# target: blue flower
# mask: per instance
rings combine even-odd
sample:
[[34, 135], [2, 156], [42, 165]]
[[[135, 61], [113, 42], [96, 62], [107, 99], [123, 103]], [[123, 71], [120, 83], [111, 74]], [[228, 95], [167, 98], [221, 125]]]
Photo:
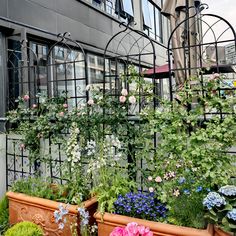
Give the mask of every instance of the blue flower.
[[228, 196], [232, 197], [236, 196], [236, 186], [232, 185], [227, 185], [222, 187], [221, 187], [218, 192], [226, 196]]
[[221, 195], [215, 192], [211, 192], [204, 198], [203, 203], [203, 205], [209, 210], [210, 210], [214, 207], [221, 207], [227, 204], [226, 203], [226, 202], [224, 197], [220, 196]]
[[236, 222], [236, 208], [235, 208], [231, 210], [227, 213], [227, 218], [232, 220]]
[[201, 187], [203, 186], [198, 186], [196, 190], [196, 192], [201, 192], [203, 188]]
[[185, 188], [183, 192], [185, 192], [183, 193], [189, 195], [190, 194], [190, 190], [186, 189]]
[[178, 181], [179, 184], [181, 184], [185, 183], [186, 180], [185, 177], [180, 177]]
[[89, 212], [85, 210], [86, 209], [81, 207], [79, 208], [78, 209], [78, 213], [79, 211], [81, 221], [80, 222], [80, 226], [83, 227], [87, 226], [89, 222], [89, 216], [90, 218], [89, 213]]

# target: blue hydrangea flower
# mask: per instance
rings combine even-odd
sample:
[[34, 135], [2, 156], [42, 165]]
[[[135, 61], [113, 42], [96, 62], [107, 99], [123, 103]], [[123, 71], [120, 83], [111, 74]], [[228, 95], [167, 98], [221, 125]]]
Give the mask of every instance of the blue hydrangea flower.
[[232, 185], [228, 185], [221, 187], [218, 192], [224, 195], [224, 196], [228, 196], [232, 197], [236, 196], [236, 186]]
[[210, 192], [204, 199], [203, 201], [203, 205], [209, 210], [210, 210], [214, 207], [220, 207], [226, 205], [226, 202], [224, 197], [223, 197], [218, 193], [214, 192]]
[[236, 222], [236, 208], [235, 208], [231, 210], [227, 213], [227, 218], [232, 220]]

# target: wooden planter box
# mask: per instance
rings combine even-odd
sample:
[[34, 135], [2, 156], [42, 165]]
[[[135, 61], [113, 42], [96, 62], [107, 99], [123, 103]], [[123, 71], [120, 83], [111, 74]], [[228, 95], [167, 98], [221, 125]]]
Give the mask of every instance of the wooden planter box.
[[233, 233], [229, 233], [224, 231], [218, 227], [216, 226], [214, 226], [214, 236], [233, 236]]
[[204, 230], [191, 228], [189, 227], [182, 227], [163, 223], [144, 220], [125, 216], [114, 214], [105, 213], [102, 218], [101, 214], [99, 213], [95, 213], [94, 216], [97, 222], [98, 226], [98, 236], [109, 236], [109, 235], [115, 227], [119, 226], [124, 227], [129, 223], [131, 222], [135, 222], [139, 224], [150, 228], [150, 229], [153, 233], [154, 236], [213, 236], [214, 234], [212, 225], [209, 225], [207, 229]]
[[[55, 221], [54, 216], [54, 211], [58, 209], [60, 203], [55, 201], [45, 199], [36, 197], [32, 197], [24, 194], [12, 192], [9, 192], [6, 194], [9, 200], [9, 218], [10, 224], [14, 224], [18, 222], [25, 221], [30, 221], [35, 223], [41, 226], [44, 231], [44, 236], [71, 236], [71, 232], [70, 227], [71, 223], [79, 223], [77, 205], [69, 205], [69, 212], [66, 218], [67, 218], [64, 229], [59, 230], [58, 225]], [[89, 211], [90, 217], [90, 222], [92, 225], [95, 221], [93, 215], [96, 211], [97, 206], [97, 202], [95, 198], [90, 199], [84, 202], [84, 207]]]

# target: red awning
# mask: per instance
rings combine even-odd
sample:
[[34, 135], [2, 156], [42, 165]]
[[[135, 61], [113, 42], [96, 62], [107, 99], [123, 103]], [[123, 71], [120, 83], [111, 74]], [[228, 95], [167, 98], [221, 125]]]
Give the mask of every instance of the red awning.
[[[144, 71], [144, 77], [153, 77], [157, 79], [160, 79], [169, 78], [169, 65], [167, 64], [164, 65], [155, 67], [155, 74], [154, 72], [154, 68], [151, 68]], [[222, 73], [235, 73], [235, 67], [230, 65], [213, 65], [209, 68], [206, 66], [202, 67], [201, 69], [203, 72], [203, 74]], [[176, 69], [172, 69], [173, 74], [175, 70]]]

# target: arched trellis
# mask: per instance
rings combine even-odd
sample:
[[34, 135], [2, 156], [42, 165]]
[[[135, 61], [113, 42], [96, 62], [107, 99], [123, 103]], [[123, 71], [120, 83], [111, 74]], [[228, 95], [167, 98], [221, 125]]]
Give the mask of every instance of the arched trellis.
[[[154, 74], [155, 72], [156, 55], [154, 43], [147, 35], [140, 31], [134, 29], [130, 27], [130, 24], [121, 23], [119, 27], [124, 27], [124, 29], [118, 32], [112, 37], [110, 39], [106, 45], [104, 52], [104, 64], [103, 71], [104, 69], [103, 82], [103, 89], [104, 93], [110, 93], [111, 95], [118, 96], [120, 95], [121, 87], [120, 75], [122, 74], [128, 78], [130, 76], [128, 70], [129, 65], [134, 65], [138, 74], [140, 78], [144, 76], [143, 75], [144, 69], [149, 67], [154, 68]], [[106, 60], [114, 61], [115, 65], [115, 73], [111, 74], [107, 68]], [[157, 94], [157, 82], [154, 76], [150, 78], [154, 86], [153, 92]], [[114, 87], [110, 86], [109, 90], [105, 87], [108, 79], [110, 80], [114, 80]], [[123, 71], [119, 71], [119, 63], [124, 65]], [[125, 83], [122, 88], [127, 88], [128, 92], [130, 88]], [[140, 102], [139, 107], [139, 112], [141, 111], [142, 105]]]
[[[232, 44], [232, 54], [236, 55], [236, 34], [234, 29], [228, 21], [218, 15], [210, 14], [204, 14], [200, 13], [205, 9], [208, 9], [208, 5], [202, 4], [196, 8], [192, 7], [186, 10], [189, 11], [194, 8], [194, 13], [190, 16], [186, 13], [186, 18], [182, 21], [174, 28], [169, 37], [167, 50], [168, 52], [169, 77], [170, 89], [170, 99], [173, 100], [175, 92], [181, 89], [182, 84], [191, 77], [197, 76], [202, 78], [208, 74], [217, 73], [222, 73], [226, 74], [234, 72], [233, 67], [236, 62], [227, 60], [222, 61], [220, 47], [223, 47], [228, 44]], [[222, 90], [235, 90], [234, 86], [229, 86], [226, 88], [221, 87]], [[175, 48], [173, 45], [173, 40], [177, 40], [177, 44], [175, 41]], [[222, 25], [220, 30], [217, 25]], [[178, 39], [174, 38], [178, 36]]]
[[[217, 83], [217, 88], [212, 95], [227, 99], [228, 94], [232, 97], [236, 97], [235, 74], [235, 69], [236, 61], [226, 57], [224, 48], [230, 46], [232, 55], [236, 56], [236, 33], [232, 25], [226, 20], [224, 18], [214, 14], [203, 14], [202, 11], [209, 8], [207, 4], [202, 4], [197, 7], [199, 8], [194, 8], [194, 12], [191, 16], [187, 17], [176, 26], [171, 33], [168, 42], [168, 49], [169, 85], [170, 99], [172, 102], [175, 98], [180, 104], [182, 103], [177, 94], [179, 92], [183, 89], [184, 83], [188, 83], [194, 93], [208, 97], [206, 85], [208, 81], [219, 79]], [[205, 127], [208, 121], [217, 117], [221, 119], [221, 121], [228, 115], [235, 115], [235, 109], [233, 106], [227, 113], [222, 106], [220, 106], [214, 110], [210, 110], [207, 108], [207, 104], [203, 103], [203, 115], [199, 117], [199, 125]], [[191, 111], [199, 101], [198, 100], [183, 104], [187, 110]], [[173, 41], [176, 34], [179, 36], [178, 46], [173, 46]], [[234, 146], [226, 152], [235, 156], [236, 152]], [[178, 58], [179, 53], [184, 57]], [[194, 86], [198, 84], [200, 80], [200, 86]], [[193, 127], [190, 126], [190, 132]], [[189, 11], [192, 7], [186, 10]]]
[[74, 40], [70, 39], [70, 33], [66, 32], [63, 34], [58, 34], [58, 41], [50, 47], [47, 56], [47, 77], [49, 78], [47, 82], [47, 92], [48, 96], [59, 96], [66, 92], [67, 100], [70, 106], [77, 107], [80, 102], [87, 101], [86, 85], [88, 84], [87, 69], [87, 65], [86, 56], [83, 47], [79, 43]]
[[37, 90], [36, 86], [38, 77], [38, 58], [36, 54], [33, 49], [28, 46], [27, 41], [24, 40], [20, 41], [16, 41], [12, 48], [8, 50], [7, 70], [8, 74], [8, 87], [7, 98], [8, 106], [7, 106], [9, 110], [16, 107], [18, 96], [22, 96], [26, 94], [30, 95], [36, 94], [36, 90]]
[[[24, 41], [14, 41], [14, 45], [8, 51], [7, 69], [8, 71], [8, 85], [9, 89], [8, 96], [9, 110], [16, 108], [17, 102], [19, 96], [30, 95], [25, 104], [30, 107], [36, 103], [41, 102], [40, 98], [45, 96], [52, 97], [65, 96], [65, 101], [68, 105], [68, 110], [73, 107], [77, 107], [80, 102], [87, 102], [88, 95], [86, 89], [88, 83], [87, 78], [87, 65], [86, 56], [83, 47], [77, 42], [70, 38], [70, 33], [58, 34], [58, 41], [48, 48], [40, 46], [42, 50], [40, 58], [37, 53], [39, 49], [30, 42]], [[28, 151], [20, 148], [22, 141], [20, 137], [12, 135], [7, 135], [6, 146], [6, 180], [8, 188], [17, 179], [26, 177], [33, 174], [40, 172], [54, 180], [62, 183], [62, 177], [59, 166], [64, 162], [64, 156], [61, 143], [52, 145], [50, 138], [41, 144], [46, 146], [47, 154], [51, 154], [46, 167], [36, 162], [30, 163], [28, 158], [29, 154]]]
[[[126, 107], [126, 116], [129, 124], [125, 123], [123, 127], [124, 133], [118, 137], [125, 140], [124, 144], [128, 150], [126, 158], [123, 161], [135, 166], [135, 168], [129, 168], [132, 178], [136, 178], [142, 187], [143, 176], [141, 172], [133, 170], [140, 170], [144, 168], [142, 156], [141, 158], [135, 158], [143, 147], [138, 147], [133, 145], [131, 140], [136, 138], [135, 130], [142, 134], [143, 123], [140, 120], [140, 113], [146, 105], [152, 106], [154, 110], [158, 103], [157, 95], [159, 97], [160, 86], [159, 81], [155, 79], [154, 75], [148, 78], [145, 78], [144, 72], [146, 68], [154, 68], [155, 73], [156, 55], [156, 49], [153, 40], [149, 38], [146, 34], [138, 30], [135, 30], [132, 26], [121, 23], [119, 27], [123, 28], [112, 37], [111, 37], [106, 46], [104, 51], [103, 84], [102, 88], [104, 96], [111, 96], [114, 100], [119, 101], [122, 89], [127, 89], [128, 95], [130, 94], [134, 95], [138, 98], [135, 104], [128, 103]], [[140, 89], [138, 91], [134, 89], [135, 85], [129, 82], [131, 81], [133, 76], [139, 81], [144, 79], [152, 85], [152, 92], [156, 95], [151, 103], [147, 101], [145, 92]], [[156, 139], [155, 135], [151, 138], [153, 143], [153, 147], [156, 146]], [[103, 112], [111, 116], [110, 111], [105, 109]], [[108, 66], [108, 62], [113, 64], [113, 68]], [[117, 122], [117, 133], [119, 123]], [[131, 72], [130, 67], [134, 70]], [[139, 160], [136, 162], [133, 160]]]

